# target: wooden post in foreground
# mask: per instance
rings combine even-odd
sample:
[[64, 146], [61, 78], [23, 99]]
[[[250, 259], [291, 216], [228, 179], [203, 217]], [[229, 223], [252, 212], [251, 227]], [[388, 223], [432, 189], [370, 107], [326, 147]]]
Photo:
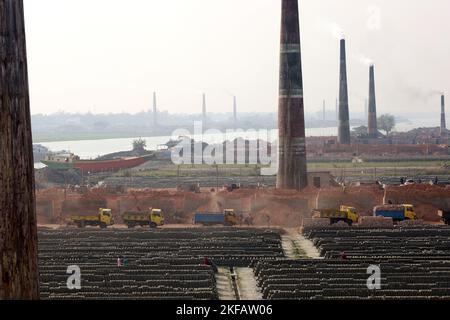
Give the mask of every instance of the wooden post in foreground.
[[0, 0], [0, 299], [39, 299], [39, 287], [37, 263], [37, 227], [35, 205], [34, 182], [34, 169], [32, 143], [27, 66], [23, 0]]

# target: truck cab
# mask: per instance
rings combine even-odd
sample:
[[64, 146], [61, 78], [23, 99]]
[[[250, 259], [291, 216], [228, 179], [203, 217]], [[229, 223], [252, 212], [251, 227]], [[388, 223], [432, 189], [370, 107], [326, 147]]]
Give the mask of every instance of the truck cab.
[[153, 209], [152, 207], [151, 212], [151, 217], [150, 215], [151, 223], [152, 223], [156, 226], [163, 226], [164, 224], [164, 219], [163, 214], [161, 209]]
[[340, 205], [340, 211], [348, 213], [347, 214], [347, 219], [352, 221], [352, 223], [358, 223], [360, 215], [358, 214], [356, 208], [342, 205], [341, 207]]
[[224, 212], [226, 224], [229, 225], [233, 226], [235, 225], [239, 225], [242, 223], [242, 219], [241, 215], [237, 214], [234, 209], [225, 209]]
[[416, 220], [417, 218], [415, 211], [415, 209], [413, 205], [409, 204], [404, 204], [405, 215], [405, 219], [410, 220]]
[[110, 209], [100, 208], [99, 211], [99, 219], [102, 227], [103, 226], [109, 226], [114, 225], [114, 218], [112, 214], [112, 210]]

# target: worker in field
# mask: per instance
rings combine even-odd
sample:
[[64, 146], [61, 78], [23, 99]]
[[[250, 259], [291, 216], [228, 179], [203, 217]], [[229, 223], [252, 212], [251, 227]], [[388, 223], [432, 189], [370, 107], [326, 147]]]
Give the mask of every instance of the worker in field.
[[124, 267], [128, 266], [128, 258], [127, 258], [123, 256], [119, 256], [117, 260], [117, 266], [120, 267]]
[[438, 177], [436, 176], [434, 179], [433, 183], [434, 185], [438, 185], [439, 181]]
[[345, 252], [341, 252], [341, 253], [340, 257], [341, 255], [341, 260], [345, 260], [344, 261], [348, 259], [347, 254]]

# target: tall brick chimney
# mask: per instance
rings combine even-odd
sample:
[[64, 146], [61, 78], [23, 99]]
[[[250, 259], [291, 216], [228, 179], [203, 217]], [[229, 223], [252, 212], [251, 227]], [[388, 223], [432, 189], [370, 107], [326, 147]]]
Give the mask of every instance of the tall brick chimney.
[[301, 53], [299, 19], [298, 0], [282, 0], [281, 44], [280, 61], [279, 100], [279, 117], [278, 121], [279, 133], [279, 167], [277, 181], [277, 187], [284, 189], [293, 189], [300, 190], [306, 187], [308, 183], [307, 178], [305, 131], [303, 88]]
[[207, 114], [206, 99], [206, 95], [207, 94], [203, 93], [202, 100], [202, 117], [203, 123], [205, 123], [207, 119]]
[[445, 96], [443, 95], [441, 95], [441, 119], [440, 132], [441, 136], [443, 136], [447, 134], [446, 123], [445, 103]]
[[340, 40], [340, 68], [339, 101], [339, 116], [338, 139], [339, 144], [350, 144], [350, 134], [349, 111], [348, 92], [347, 75], [346, 54], [345, 39]]
[[377, 117], [376, 103], [375, 82], [374, 67], [375, 66], [371, 65], [369, 71], [369, 98], [368, 121], [368, 134], [370, 138], [378, 138]]
[[158, 123], [157, 116], [157, 101], [156, 92], [154, 92], [153, 95], [153, 125], [156, 127]]

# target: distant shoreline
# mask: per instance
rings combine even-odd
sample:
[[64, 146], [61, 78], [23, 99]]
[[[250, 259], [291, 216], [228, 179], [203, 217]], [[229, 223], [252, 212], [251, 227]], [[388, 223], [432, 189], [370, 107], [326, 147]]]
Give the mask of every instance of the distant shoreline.
[[50, 134], [33, 134], [33, 143], [35, 144], [56, 142], [75, 141], [103, 140], [114, 139], [128, 139], [142, 137], [160, 137], [166, 135], [156, 134], [153, 135], [149, 134], [142, 135], [130, 134], [97, 134], [91, 133], [93, 134], [64, 134], [60, 135], [56, 138], [50, 137]]
[[[154, 133], [148, 132], [126, 133], [115, 132], [99, 133], [49, 133], [33, 133], [33, 143], [35, 144], [59, 142], [72, 141], [91, 141], [117, 139], [130, 139], [143, 137], [144, 138], [148, 138], [171, 137], [173, 132], [160, 132]], [[337, 127], [307, 127], [306, 130], [321, 130], [319, 129], [327, 130], [332, 129]], [[307, 137], [323, 136], [325, 135], [315, 135], [307, 134]], [[269, 128], [266, 130], [275, 130], [278, 128]], [[330, 134], [331, 137], [336, 134]], [[400, 130], [401, 132], [406, 130]], [[243, 130], [248, 130], [244, 128]]]

